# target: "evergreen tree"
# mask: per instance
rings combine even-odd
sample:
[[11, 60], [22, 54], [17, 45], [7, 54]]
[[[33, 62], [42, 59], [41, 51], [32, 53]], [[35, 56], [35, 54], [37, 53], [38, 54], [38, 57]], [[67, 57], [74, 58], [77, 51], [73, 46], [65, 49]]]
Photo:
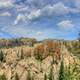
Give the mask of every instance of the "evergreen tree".
[[19, 77], [17, 73], [15, 75], [15, 80], [19, 80]]
[[47, 76], [45, 72], [44, 79], [45, 80], [47, 80]]
[[52, 80], [53, 80], [53, 67], [51, 65], [50, 73], [49, 74], [49, 78], [47, 79]]
[[59, 76], [59, 80], [65, 80], [65, 75], [64, 68], [64, 64], [63, 59], [62, 59], [60, 67]]
[[2, 51], [0, 53], [0, 61], [2, 62], [4, 58], [4, 55]]
[[78, 35], [78, 39], [80, 42], [80, 31]]
[[27, 80], [32, 80], [30, 72], [30, 70], [28, 70]]
[[22, 48], [21, 51], [21, 59], [24, 59], [23, 50]]

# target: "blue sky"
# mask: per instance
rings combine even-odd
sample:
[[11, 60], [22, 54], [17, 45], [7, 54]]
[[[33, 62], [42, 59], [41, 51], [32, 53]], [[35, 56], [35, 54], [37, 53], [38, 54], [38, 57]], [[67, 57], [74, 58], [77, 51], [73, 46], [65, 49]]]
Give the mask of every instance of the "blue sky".
[[41, 40], [49, 38], [54, 39], [59, 39], [72, 40], [77, 39], [78, 35], [78, 33], [80, 30], [80, 0], [0, 0], [0, 38], [11, 38], [26, 37], [37, 38], [35, 39]]

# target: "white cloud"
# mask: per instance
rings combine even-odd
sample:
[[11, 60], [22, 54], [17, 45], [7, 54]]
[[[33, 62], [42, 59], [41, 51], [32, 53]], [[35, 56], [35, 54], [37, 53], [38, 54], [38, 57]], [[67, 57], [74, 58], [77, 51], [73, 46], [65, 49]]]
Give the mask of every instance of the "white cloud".
[[26, 11], [30, 8], [28, 6], [26, 7], [20, 7], [16, 6], [18, 12], [21, 12]]
[[65, 21], [62, 21], [57, 24], [61, 30], [70, 30], [74, 28], [74, 25], [72, 21], [68, 20], [63, 20]]
[[11, 16], [11, 13], [7, 12], [3, 12], [5, 13], [0, 13], [0, 16]]
[[36, 11], [33, 11], [28, 15], [27, 16], [28, 19], [31, 20], [35, 19], [39, 17], [40, 17], [41, 13], [39, 12], [41, 12], [40, 9]]
[[69, 12], [68, 8], [64, 6], [64, 4], [60, 2], [61, 3], [58, 3], [54, 5], [53, 6], [49, 5], [46, 6], [41, 9], [33, 10], [28, 14], [27, 13], [25, 14], [19, 14], [16, 19], [14, 23], [17, 24], [18, 24], [19, 21], [22, 20], [20, 21], [30, 20], [34, 20], [41, 17], [46, 16], [60, 15], [63, 15], [68, 13]]
[[25, 21], [26, 17], [22, 14], [18, 14], [18, 15], [15, 21], [14, 20], [14, 25], [18, 24], [19, 21]]
[[36, 10], [38, 11], [33, 11], [29, 14], [18, 14], [18, 15], [15, 21], [14, 20], [14, 25], [18, 24], [18, 22], [23, 21], [24, 21], [28, 20], [26, 21], [31, 20], [38, 18], [40, 15], [40, 10]]
[[0, 6], [1, 8], [6, 7], [8, 8], [13, 6], [13, 4], [11, 0], [0, 0]]
[[[31, 10], [28, 14], [27, 12], [23, 14], [20, 14], [20, 12], [16, 19], [14, 23], [15, 25], [18, 24], [19, 21], [30, 21], [38, 19], [42, 17], [53, 17], [58, 15], [61, 16], [71, 13], [79, 13], [80, 11], [80, 10], [76, 8], [71, 8], [66, 6], [61, 2], [59, 2], [53, 5], [47, 5], [40, 9], [34, 9], [32, 10], [31, 8]], [[20, 8], [19, 10], [24, 11], [29, 9], [30, 10], [30, 8], [28, 7], [22, 7], [24, 8]]]
[[80, 9], [80, 0], [75, 0], [74, 2], [76, 7]]
[[65, 5], [61, 2], [57, 3], [52, 6], [51, 5], [47, 6], [43, 9], [43, 11], [47, 11], [49, 15], [50, 14], [63, 15], [69, 13], [68, 7], [64, 6]]
[[43, 34], [43, 32], [39, 31], [35, 34], [39, 36]]
[[29, 33], [30, 35], [31, 30], [28, 30], [22, 27], [14, 26], [9, 26], [11, 27], [6, 27], [2, 29], [4, 31], [11, 34], [11, 35], [21, 37], [23, 37], [21, 36], [26, 37]]

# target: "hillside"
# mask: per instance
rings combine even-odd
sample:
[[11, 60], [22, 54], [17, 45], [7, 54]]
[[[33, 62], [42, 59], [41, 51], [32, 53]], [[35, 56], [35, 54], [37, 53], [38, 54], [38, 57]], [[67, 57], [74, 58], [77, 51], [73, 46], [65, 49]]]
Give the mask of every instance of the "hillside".
[[50, 40], [38, 41], [35, 39], [25, 38], [21, 38], [19, 39], [15, 39], [9, 40], [1, 39], [0, 42], [0, 74], [0, 80], [80, 80], [80, 56], [78, 56], [80, 53], [80, 42], [78, 41], [72, 41], [56, 40]]

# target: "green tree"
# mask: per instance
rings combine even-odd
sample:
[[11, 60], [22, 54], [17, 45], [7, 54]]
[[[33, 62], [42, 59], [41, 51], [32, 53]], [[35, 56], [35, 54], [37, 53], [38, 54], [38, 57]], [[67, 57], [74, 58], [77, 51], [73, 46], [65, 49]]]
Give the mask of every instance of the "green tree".
[[44, 79], [45, 80], [47, 80], [47, 76], [45, 72]]
[[27, 80], [32, 80], [31, 74], [29, 69], [28, 71], [27, 78]]
[[0, 53], [0, 61], [2, 62], [4, 58], [4, 55], [2, 51]]
[[63, 59], [62, 59], [60, 67], [59, 76], [59, 80], [65, 80], [65, 76], [64, 65]]
[[19, 80], [19, 77], [17, 73], [15, 75], [15, 80]]
[[78, 39], [80, 42], [80, 31], [78, 34]]
[[21, 49], [21, 59], [24, 59], [23, 49]]
[[51, 67], [48, 79], [50, 80], [54, 80], [54, 78], [53, 75], [54, 77], [53, 72], [53, 68], [51, 64]]

